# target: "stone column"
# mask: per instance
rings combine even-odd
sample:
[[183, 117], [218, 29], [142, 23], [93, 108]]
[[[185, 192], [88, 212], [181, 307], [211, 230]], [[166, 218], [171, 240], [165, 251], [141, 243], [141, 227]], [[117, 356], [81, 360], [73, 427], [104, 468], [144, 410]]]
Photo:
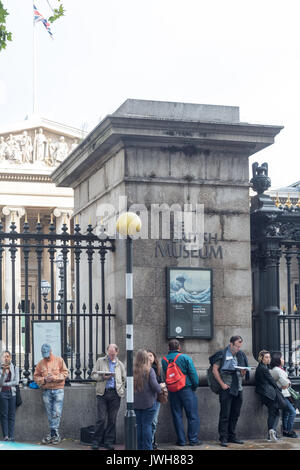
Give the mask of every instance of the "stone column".
[[[52, 212], [56, 218], [56, 233], [62, 233], [63, 224], [66, 224], [68, 233], [70, 233], [70, 224], [71, 218], [73, 214], [73, 210], [65, 208], [57, 208]], [[71, 265], [71, 251], [69, 251], [68, 255], [67, 278], [67, 296], [69, 300], [73, 298], [72, 286]], [[56, 275], [56, 299], [59, 298], [58, 294], [60, 287], [59, 277], [58, 269]]]
[[[14, 285], [15, 293], [14, 312], [13, 311], [12, 282], [12, 264], [11, 255], [9, 248], [5, 248], [4, 275], [4, 293], [3, 298], [4, 306], [7, 301], [9, 308], [9, 313], [14, 313], [18, 313], [18, 306], [21, 301], [22, 296], [21, 289], [21, 252], [18, 248], [15, 255], [15, 281]], [[9, 233], [11, 231], [10, 227], [13, 220], [16, 227], [16, 232], [20, 232], [20, 218], [25, 215], [25, 209], [22, 207], [15, 207], [5, 206], [2, 210], [2, 212], [5, 216], [5, 232]], [[18, 336], [20, 317], [15, 322], [9, 321], [7, 326], [8, 330], [8, 338], [9, 344], [6, 344], [6, 348], [10, 348], [14, 349], [15, 345], [15, 352], [18, 352], [19, 334]], [[16, 335], [13, 339], [13, 330], [15, 330]], [[5, 334], [3, 336], [4, 341], [6, 341]], [[7, 244], [10, 240], [6, 240]]]
[[[63, 298], [65, 302], [62, 306], [61, 313], [70, 313], [70, 302], [67, 301], [73, 299], [72, 287], [71, 264], [71, 249], [67, 254], [67, 258], [68, 262], [66, 268], [66, 277], [62, 285], [62, 280], [59, 276], [59, 269], [56, 269], [56, 298], [62, 300]], [[63, 225], [66, 225], [68, 234], [70, 231], [70, 221], [73, 211], [69, 209], [56, 208], [53, 213], [56, 218], [56, 233], [63, 233]], [[67, 345], [72, 345], [71, 333], [72, 331], [71, 317], [69, 316], [67, 317], [63, 317], [63, 348], [62, 355], [68, 367]], [[59, 295], [59, 290], [63, 288], [63, 297]], [[59, 254], [59, 250], [56, 254], [56, 258]], [[74, 301], [73, 304], [74, 307]]]
[[[13, 220], [16, 226], [15, 230], [20, 233], [20, 220], [25, 214], [25, 208], [17, 208], [6, 206], [2, 210], [2, 212], [5, 216], [5, 232], [11, 232], [10, 226]], [[11, 271], [12, 265], [11, 260], [11, 256], [8, 247], [5, 250], [5, 282], [4, 297], [4, 301], [8, 303], [11, 311], [12, 305], [12, 280]], [[16, 253], [15, 270], [15, 283], [16, 289], [15, 294], [15, 298], [16, 310], [18, 305], [21, 300], [21, 254], [19, 248]]]

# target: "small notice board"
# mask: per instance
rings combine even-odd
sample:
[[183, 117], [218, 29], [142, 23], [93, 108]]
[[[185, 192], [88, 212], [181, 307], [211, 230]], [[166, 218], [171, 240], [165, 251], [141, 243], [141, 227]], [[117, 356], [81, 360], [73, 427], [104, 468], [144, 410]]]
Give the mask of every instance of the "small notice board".
[[33, 321], [32, 324], [33, 363], [35, 365], [43, 358], [41, 352], [41, 347], [45, 342], [51, 346], [52, 352], [55, 356], [62, 356], [62, 325], [61, 321], [57, 320], [43, 320], [41, 321]]

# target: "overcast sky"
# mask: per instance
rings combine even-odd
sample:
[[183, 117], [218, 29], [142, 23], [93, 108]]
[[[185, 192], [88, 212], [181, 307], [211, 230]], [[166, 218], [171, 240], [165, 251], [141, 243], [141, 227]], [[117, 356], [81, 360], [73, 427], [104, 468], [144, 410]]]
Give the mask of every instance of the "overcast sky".
[[[38, 24], [39, 90], [38, 100], [40, 115], [49, 119], [90, 130], [104, 117], [115, 110], [128, 98], [239, 106], [241, 122], [284, 125], [273, 146], [251, 157], [250, 161], [268, 162], [273, 188], [290, 184], [300, 179], [299, 147], [298, 140], [299, 129], [300, 47], [299, 29], [300, 13], [299, 0], [170, 0], [62, 0], [66, 10], [66, 16], [51, 25], [53, 41], [42, 24]], [[22, 120], [32, 112], [32, 0], [2, 0], [9, 13], [7, 28], [13, 32], [13, 40], [0, 55], [0, 126]], [[47, 0], [35, 0], [36, 7], [46, 18], [51, 13]], [[56, 0], [49, 0], [52, 5], [57, 5]]]

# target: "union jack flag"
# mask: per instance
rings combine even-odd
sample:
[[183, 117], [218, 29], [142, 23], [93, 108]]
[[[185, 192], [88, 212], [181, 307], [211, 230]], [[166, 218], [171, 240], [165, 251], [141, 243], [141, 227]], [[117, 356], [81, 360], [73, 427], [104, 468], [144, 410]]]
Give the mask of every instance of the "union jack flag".
[[38, 11], [35, 5], [33, 5], [34, 18], [34, 22], [37, 23], [41, 21], [44, 25], [46, 29], [53, 40], [53, 35], [50, 28], [50, 24], [48, 20], [44, 18], [42, 14]]

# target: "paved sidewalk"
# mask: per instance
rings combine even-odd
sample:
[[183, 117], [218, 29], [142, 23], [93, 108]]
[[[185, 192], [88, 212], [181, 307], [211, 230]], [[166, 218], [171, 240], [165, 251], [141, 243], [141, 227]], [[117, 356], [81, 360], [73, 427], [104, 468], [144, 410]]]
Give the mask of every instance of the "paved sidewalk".
[[[283, 438], [277, 443], [269, 442], [266, 440], [246, 440], [243, 445], [231, 444], [226, 448], [221, 447], [216, 441], [212, 442], [205, 442], [199, 446], [188, 446], [181, 447], [171, 444], [160, 444], [158, 450], [163, 451], [175, 451], [179, 453], [182, 451], [186, 452], [190, 450], [195, 451], [206, 451], [204, 450], [214, 451], [223, 450], [221, 451], [234, 450], [264, 450], [300, 450], [300, 438], [296, 439]], [[63, 439], [59, 445], [45, 446], [41, 446], [41, 443], [37, 442], [19, 443], [6, 443], [0, 442], [0, 450], [41, 450], [42, 447], [45, 450], [78, 450], [80, 451], [91, 450], [90, 446], [80, 444], [80, 442], [72, 439]], [[120, 451], [125, 450], [123, 445], [115, 445], [115, 451]], [[103, 448], [99, 448], [100, 451], [111, 452]]]

